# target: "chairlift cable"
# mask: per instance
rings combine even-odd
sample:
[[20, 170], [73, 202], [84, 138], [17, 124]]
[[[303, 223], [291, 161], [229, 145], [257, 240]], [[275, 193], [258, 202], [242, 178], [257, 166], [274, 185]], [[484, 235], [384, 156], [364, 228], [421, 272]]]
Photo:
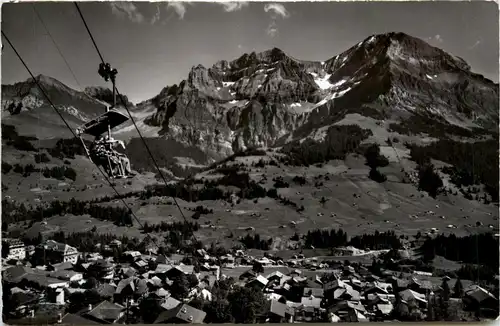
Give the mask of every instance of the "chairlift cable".
[[[73, 135], [75, 139], [80, 140], [75, 133], [61, 113], [56, 107], [47, 94], [39, 82], [35, 77], [12, 43], [3, 30], [1, 32], [4, 37], [7, 41], [23, 65], [31, 76], [38, 87], [51, 106], [61, 119]], [[106, 180], [127, 209], [129, 213], [133, 216], [140, 226], [143, 228], [142, 224], [120, 193], [117, 190], [109, 179], [107, 175], [102, 171], [100, 167], [91, 160], [96, 166], [105, 179]], [[154, 239], [150, 237], [158, 248], [159, 247]]]
[[[128, 114], [144, 145], [155, 166], [164, 182], [166, 186], [168, 183], [164, 175], [154, 157], [142, 134], [129, 110], [126, 102], [123, 97], [118, 90], [113, 80], [113, 86], [124, 107]], [[103, 57], [89, 28], [81, 11], [77, 2], [74, 3], [81, 18], [89, 35], [96, 50], [101, 60], [102, 64], [106, 64]], [[172, 198], [180, 213], [186, 223], [188, 222], [176, 198], [172, 196]], [[191, 230], [194, 239], [197, 241], [196, 237], [193, 230]]]
[[[40, 128], [40, 115], [39, 110], [36, 110], [37, 120], [37, 130], [41, 129]], [[40, 150], [41, 146], [41, 141], [39, 137], [37, 137], [38, 141], [38, 146], [37, 150], [39, 159], [41, 160]], [[38, 174], [38, 184], [37, 186], [41, 188], [41, 183], [42, 171], [41, 168]], [[41, 210], [40, 213], [41, 220], [43, 221], [43, 210]], [[33, 28], [33, 35], [35, 39], [36, 37], [35, 28]], [[35, 11], [35, 13], [37, 13], [35, 9], [33, 4], [33, 8]], [[36, 160], [35, 158], [35, 162], [36, 164]]]
[[49, 36], [57, 50], [60, 55], [65, 63], [65, 64], [72, 75], [75, 81], [81, 90], [83, 90], [83, 88], [79, 82], [74, 72], [71, 68], [68, 62], [60, 49], [54, 39], [43, 20], [40, 14], [33, 3], [32, 2], [32, 7], [34, 11], [38, 17], [48, 36]]

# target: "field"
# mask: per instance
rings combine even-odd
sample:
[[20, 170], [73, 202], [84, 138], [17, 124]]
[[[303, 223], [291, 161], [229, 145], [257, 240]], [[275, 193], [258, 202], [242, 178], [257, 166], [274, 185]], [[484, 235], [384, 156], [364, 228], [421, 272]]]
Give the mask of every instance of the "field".
[[[294, 233], [303, 234], [312, 229], [342, 228], [350, 236], [377, 231], [393, 230], [399, 235], [415, 235], [418, 231], [425, 233], [436, 227], [440, 233], [453, 233], [459, 236], [487, 231], [499, 232], [489, 226], [498, 226], [498, 207], [468, 200], [461, 196], [443, 195], [435, 199], [417, 190], [414, 185], [402, 182], [403, 174], [396, 158], [388, 155], [391, 165], [380, 169], [389, 179], [380, 184], [368, 179], [368, 169], [361, 156], [351, 155], [344, 161], [331, 161], [319, 167], [267, 166], [260, 168], [250, 166], [264, 157], [257, 156], [239, 157], [227, 164], [245, 163], [252, 180], [259, 181], [265, 176], [267, 181], [261, 185], [268, 189], [273, 188], [273, 178], [280, 176], [291, 186], [278, 189], [278, 193], [306, 209], [302, 212], [268, 197], [251, 200], [243, 200], [233, 205], [223, 200], [192, 202], [177, 199], [187, 220], [192, 221], [190, 209], [200, 205], [213, 210], [213, 214], [202, 215], [198, 222], [202, 226], [196, 234], [197, 238], [207, 244], [214, 242], [230, 247], [239, 242], [237, 237], [256, 232], [264, 239], [272, 237], [272, 250], [286, 250]], [[74, 197], [80, 200], [88, 200], [114, 193], [93, 165], [83, 157], [76, 157], [69, 165], [77, 171], [77, 177], [74, 183], [45, 178], [37, 172], [25, 178], [12, 172], [3, 176], [2, 183], [10, 188], [6, 193], [13, 199], [35, 206], [39, 203], [56, 199], [67, 201]], [[89, 230], [95, 225], [98, 232], [141, 237], [145, 235], [136, 227], [118, 227], [107, 221], [100, 221], [88, 216], [54, 216], [46, 219], [48, 228], [70, 232]], [[125, 199], [142, 223], [155, 224], [165, 221], [182, 221], [183, 217], [170, 198], [153, 197], [144, 201], [133, 197]], [[129, 180], [115, 180], [119, 193], [141, 190], [145, 185], [157, 183], [153, 173], [139, 175]], [[34, 163], [32, 155], [6, 148], [3, 160], [9, 162]], [[198, 179], [217, 178], [211, 170], [196, 175]], [[292, 181], [294, 176], [304, 176], [308, 182], [301, 186]], [[37, 166], [63, 165], [61, 161], [54, 159], [49, 163]], [[406, 169], [414, 167], [414, 163], [402, 158]], [[109, 205], [123, 205], [120, 200], [115, 200]], [[319, 202], [323, 196], [327, 202]], [[476, 222], [481, 222], [482, 226], [476, 226]], [[382, 152], [389, 151], [382, 146]], [[452, 224], [457, 228], [447, 228]], [[323, 184], [315, 186], [316, 181]], [[404, 157], [405, 152], [398, 155]], [[268, 156], [276, 155], [268, 152]]]

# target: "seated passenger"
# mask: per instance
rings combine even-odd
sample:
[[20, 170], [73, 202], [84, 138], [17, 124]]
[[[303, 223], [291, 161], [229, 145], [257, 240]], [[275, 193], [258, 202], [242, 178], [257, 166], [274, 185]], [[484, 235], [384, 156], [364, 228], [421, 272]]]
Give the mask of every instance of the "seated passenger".
[[120, 163], [123, 173], [124, 176], [128, 176], [133, 175], [131, 168], [130, 161], [127, 157], [127, 156], [114, 150], [114, 149], [117, 145], [121, 145], [124, 150], [125, 146], [122, 140], [116, 140], [107, 136], [106, 136], [105, 140], [109, 145], [110, 143], [111, 150], [113, 153], [118, 159]]

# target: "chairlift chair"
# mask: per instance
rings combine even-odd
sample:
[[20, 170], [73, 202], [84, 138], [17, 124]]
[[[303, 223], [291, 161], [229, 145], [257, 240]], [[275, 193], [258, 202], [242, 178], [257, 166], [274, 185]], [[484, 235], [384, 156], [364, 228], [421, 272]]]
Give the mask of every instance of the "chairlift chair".
[[108, 136], [111, 136], [111, 130], [127, 121], [129, 118], [123, 114], [115, 110], [109, 110], [103, 114], [84, 124], [77, 129], [77, 133], [82, 143], [88, 157], [95, 163], [104, 168], [109, 177], [114, 178], [119, 178], [128, 177], [125, 172], [118, 156], [113, 154], [112, 146], [113, 140], [106, 140], [103, 145], [105, 146], [106, 150], [105, 152], [98, 152], [94, 146], [89, 150], [82, 139], [83, 134], [94, 136], [95, 138], [93, 145], [97, 145], [98, 141], [104, 133], [108, 133]]

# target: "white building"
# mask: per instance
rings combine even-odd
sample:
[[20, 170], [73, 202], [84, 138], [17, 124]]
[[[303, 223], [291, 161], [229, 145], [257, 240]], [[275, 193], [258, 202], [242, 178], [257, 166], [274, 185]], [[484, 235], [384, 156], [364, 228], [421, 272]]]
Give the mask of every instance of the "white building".
[[26, 249], [24, 244], [21, 240], [12, 238], [6, 238], [2, 239], [2, 246], [8, 245], [9, 251], [6, 257], [7, 260], [15, 259], [18, 260], [22, 260], [26, 258]]
[[48, 240], [36, 247], [35, 253], [40, 261], [44, 263], [52, 263], [50, 264], [68, 262], [75, 264], [78, 259], [79, 253], [76, 248], [68, 245], [51, 240]]

